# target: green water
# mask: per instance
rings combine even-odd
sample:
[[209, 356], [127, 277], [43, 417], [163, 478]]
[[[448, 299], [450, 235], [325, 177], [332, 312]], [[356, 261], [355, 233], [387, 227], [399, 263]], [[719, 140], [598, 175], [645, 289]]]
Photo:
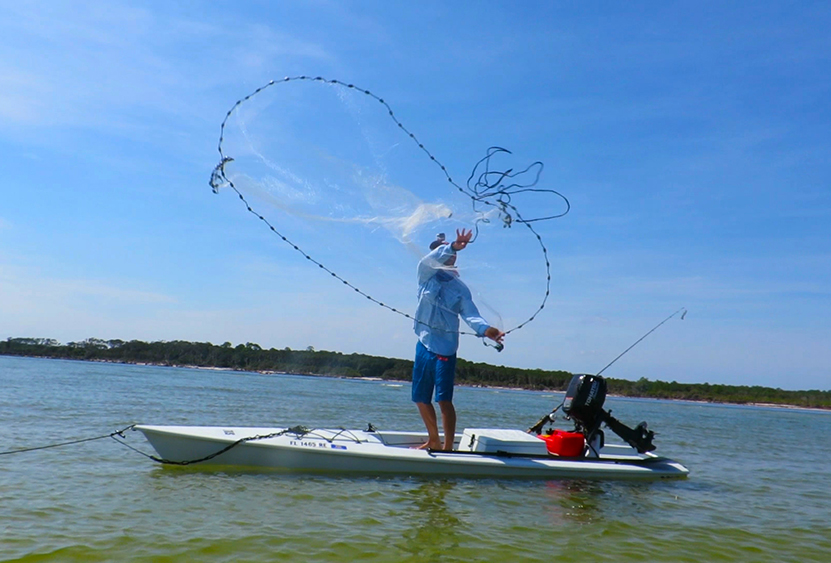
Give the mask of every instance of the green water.
[[[681, 461], [692, 470], [688, 480], [650, 483], [428, 479], [408, 477], [360, 478], [282, 474], [278, 472], [162, 467], [108, 439], [60, 448], [0, 457], [0, 561], [252, 561], [749, 561], [831, 561], [831, 469], [831, 413], [609, 398], [607, 404], [619, 419], [634, 424], [645, 418], [657, 432], [658, 452]], [[420, 430], [420, 422], [409, 398], [409, 387], [376, 382], [0, 357], [0, 451], [102, 435], [132, 423], [281, 426], [291, 425], [365, 427], [368, 421], [383, 429]], [[460, 426], [526, 427], [561, 400], [557, 394], [461, 388], [456, 391]], [[129, 432], [128, 443], [151, 452], [140, 433]]]

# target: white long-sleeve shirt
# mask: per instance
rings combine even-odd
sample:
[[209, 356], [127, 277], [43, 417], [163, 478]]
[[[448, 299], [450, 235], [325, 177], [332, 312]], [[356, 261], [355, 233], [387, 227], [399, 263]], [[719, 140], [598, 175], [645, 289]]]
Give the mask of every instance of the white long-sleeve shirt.
[[476, 306], [473, 302], [470, 290], [460, 279], [457, 271], [444, 265], [448, 258], [455, 253], [450, 243], [438, 247], [425, 256], [418, 264], [418, 303], [415, 314], [414, 329], [420, 341], [430, 351], [441, 356], [453, 356], [458, 349], [460, 316], [478, 336], [483, 336], [489, 325], [481, 316]]

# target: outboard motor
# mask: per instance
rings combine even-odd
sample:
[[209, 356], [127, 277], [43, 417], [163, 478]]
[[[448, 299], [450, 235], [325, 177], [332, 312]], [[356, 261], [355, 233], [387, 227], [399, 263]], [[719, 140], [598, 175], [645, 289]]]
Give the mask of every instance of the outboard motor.
[[[656, 449], [653, 443], [654, 433], [647, 429], [647, 422], [642, 422], [632, 429], [611, 416], [610, 412], [603, 409], [607, 391], [607, 385], [603, 376], [587, 374], [574, 375], [567, 389], [562, 408], [567, 417], [574, 421], [577, 431], [582, 432], [586, 438], [586, 442], [593, 448], [595, 444], [602, 445], [602, 432], [600, 428], [603, 423], [641, 454]], [[539, 433], [546, 422], [552, 419], [555, 411], [545, 416], [536, 424], [528, 431]]]
[[585, 374], [580, 374], [573, 377], [567, 389], [565, 398], [562, 408], [566, 415], [580, 425], [585, 430], [591, 431], [599, 427], [605, 413], [603, 409], [607, 391], [607, 385], [605, 379], [601, 376]]

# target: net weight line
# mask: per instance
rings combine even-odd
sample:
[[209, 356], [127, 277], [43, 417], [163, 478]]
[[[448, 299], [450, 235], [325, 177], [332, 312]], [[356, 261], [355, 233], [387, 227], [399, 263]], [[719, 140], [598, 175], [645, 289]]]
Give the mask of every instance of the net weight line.
[[[313, 264], [364, 298], [392, 312], [414, 321], [414, 317], [371, 296], [315, 259], [278, 230], [268, 219], [253, 209], [245, 197], [225, 174], [225, 166], [234, 160], [223, 152], [226, 126], [231, 116], [239, 106], [272, 86], [297, 81], [318, 82], [358, 91], [375, 100], [385, 108], [389, 116], [400, 130], [410, 138], [441, 170], [451, 185], [471, 200], [475, 211], [477, 202], [497, 209], [506, 227], [510, 227], [513, 222], [523, 224], [537, 240], [543, 255], [546, 271], [546, 286], [542, 302], [530, 317], [516, 326], [505, 331], [507, 335], [524, 327], [536, 318], [543, 310], [550, 294], [551, 277], [548, 251], [541, 237], [530, 223], [557, 218], [567, 214], [571, 206], [566, 198], [553, 190], [532, 189], [528, 186], [513, 185], [500, 189], [500, 180], [513, 177], [510, 170], [499, 174], [497, 184], [482, 184], [482, 180], [494, 172], [486, 172], [472, 189], [469, 185], [477, 169], [471, 175], [466, 189], [455, 182], [443, 164], [399, 121], [388, 102], [370, 91], [340, 80], [301, 75], [293, 77], [286, 77], [278, 81], [272, 80], [235, 102], [227, 112], [221, 124], [218, 146], [220, 161], [213, 171], [209, 183], [216, 194], [223, 185], [230, 187], [237, 195], [249, 212], [265, 224], [274, 234]], [[510, 194], [524, 191], [549, 192], [557, 195], [563, 199], [567, 206], [565, 212], [547, 217], [525, 220], [511, 200]], [[479, 163], [486, 162], [497, 152], [510, 152], [493, 146]], [[456, 331], [462, 335], [480, 336], [469, 331]], [[430, 329], [448, 332], [443, 328], [427, 325]], [[478, 237], [478, 221], [475, 227]], [[509, 188], [518, 188], [512, 192]]]

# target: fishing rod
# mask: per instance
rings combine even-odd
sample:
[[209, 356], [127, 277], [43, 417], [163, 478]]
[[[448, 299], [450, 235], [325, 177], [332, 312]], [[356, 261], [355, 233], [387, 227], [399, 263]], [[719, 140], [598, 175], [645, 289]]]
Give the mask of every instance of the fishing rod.
[[683, 307], [678, 310], [659, 323], [640, 338], [620, 354], [596, 374], [598, 376], [602, 374], [607, 369], [642, 341], [666, 322], [683, 311], [681, 315], [681, 321], [685, 318], [687, 311], [685, 307]]

